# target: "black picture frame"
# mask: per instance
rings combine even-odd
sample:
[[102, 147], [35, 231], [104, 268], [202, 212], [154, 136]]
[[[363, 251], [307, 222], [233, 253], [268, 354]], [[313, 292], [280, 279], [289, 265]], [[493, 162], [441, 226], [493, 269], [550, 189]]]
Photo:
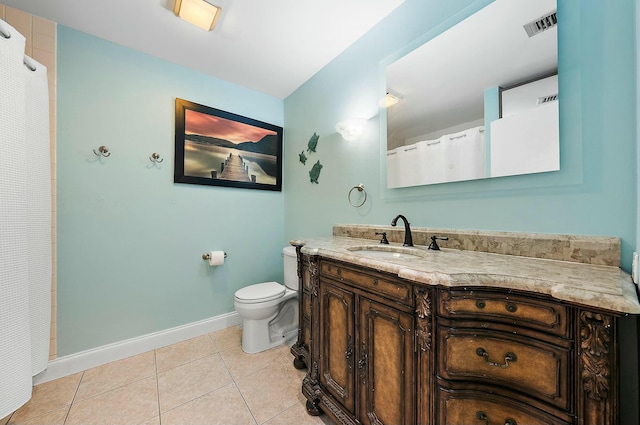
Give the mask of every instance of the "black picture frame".
[[283, 128], [278, 126], [182, 99], [176, 97], [175, 110], [175, 148], [174, 183], [181, 183], [277, 191], [282, 191]]

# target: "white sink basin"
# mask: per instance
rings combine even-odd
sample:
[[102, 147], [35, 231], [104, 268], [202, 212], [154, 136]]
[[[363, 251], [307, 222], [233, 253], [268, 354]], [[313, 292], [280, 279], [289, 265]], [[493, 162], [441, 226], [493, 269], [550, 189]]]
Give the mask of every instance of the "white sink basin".
[[424, 257], [424, 253], [418, 249], [406, 247], [397, 247], [381, 245], [369, 245], [365, 246], [358, 246], [347, 248], [350, 252], [355, 254], [374, 258], [391, 259], [415, 259]]

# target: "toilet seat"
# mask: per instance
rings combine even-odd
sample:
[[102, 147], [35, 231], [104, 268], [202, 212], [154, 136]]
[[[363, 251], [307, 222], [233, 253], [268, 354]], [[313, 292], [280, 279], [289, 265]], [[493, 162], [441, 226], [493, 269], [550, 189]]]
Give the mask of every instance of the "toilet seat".
[[235, 294], [235, 298], [237, 302], [248, 304], [256, 303], [260, 303], [277, 299], [283, 297], [286, 289], [285, 286], [275, 282], [266, 282], [255, 284], [239, 289]]

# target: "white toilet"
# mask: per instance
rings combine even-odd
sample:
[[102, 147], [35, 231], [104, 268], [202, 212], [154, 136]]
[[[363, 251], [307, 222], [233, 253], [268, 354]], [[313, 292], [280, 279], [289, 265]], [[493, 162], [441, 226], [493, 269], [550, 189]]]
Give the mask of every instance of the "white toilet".
[[267, 282], [255, 284], [239, 289], [235, 294], [234, 301], [235, 309], [243, 319], [242, 348], [244, 352], [251, 354], [263, 351], [281, 344], [297, 335], [298, 327], [298, 293], [299, 285], [297, 273], [297, 263], [295, 246], [288, 246], [283, 249], [284, 271], [284, 285], [276, 282]]

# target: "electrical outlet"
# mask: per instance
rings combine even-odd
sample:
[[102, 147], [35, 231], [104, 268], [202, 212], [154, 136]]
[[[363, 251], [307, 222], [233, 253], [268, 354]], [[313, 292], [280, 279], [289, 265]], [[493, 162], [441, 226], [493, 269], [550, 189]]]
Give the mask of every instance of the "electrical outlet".
[[634, 283], [638, 284], [638, 268], [639, 256], [637, 252], [633, 252], [632, 271], [632, 279]]

